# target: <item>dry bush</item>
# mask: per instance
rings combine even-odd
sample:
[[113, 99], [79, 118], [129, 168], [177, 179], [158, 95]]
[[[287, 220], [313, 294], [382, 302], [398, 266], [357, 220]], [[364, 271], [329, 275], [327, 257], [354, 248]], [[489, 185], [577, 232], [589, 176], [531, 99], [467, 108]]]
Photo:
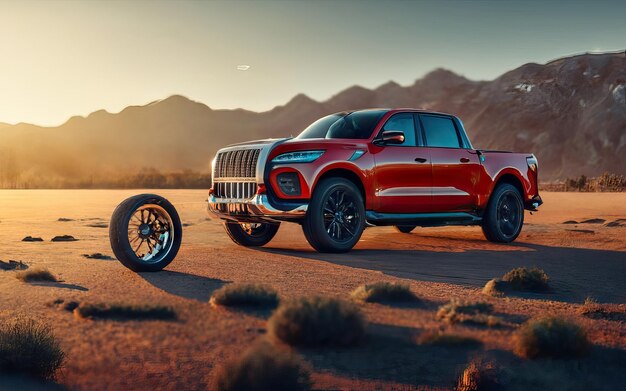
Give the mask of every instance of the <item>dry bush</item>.
[[437, 314], [437, 318], [448, 321], [450, 323], [454, 323], [455, 318], [461, 315], [472, 315], [492, 312], [493, 307], [490, 303], [482, 302], [477, 302], [463, 301], [456, 299], [452, 299], [451, 301], [439, 307]]
[[36, 322], [30, 319], [18, 319], [12, 322], [6, 322], [0, 323], [0, 372], [14, 374], [18, 373], [48, 379], [53, 378], [56, 371], [62, 366], [65, 356], [49, 325]]
[[421, 344], [451, 347], [473, 347], [481, 345], [483, 343], [477, 339], [472, 337], [455, 334], [445, 333], [438, 331], [433, 331], [431, 332], [427, 332], [420, 336], [419, 340], [417, 341]]
[[211, 388], [220, 391], [227, 391], [244, 390], [248, 391], [277, 390], [309, 390], [311, 386], [309, 369], [299, 356], [280, 348], [275, 347], [267, 342], [257, 344], [245, 352], [241, 356], [222, 365], [217, 371]]
[[490, 279], [485, 285], [482, 290], [483, 293], [488, 295], [495, 296], [502, 296], [507, 287], [507, 283], [499, 279]]
[[602, 305], [598, 303], [595, 299], [591, 297], [587, 297], [583, 303], [583, 305], [578, 309], [578, 313], [581, 315], [587, 315], [596, 313], [600, 313], [604, 310], [603, 309]]
[[515, 337], [515, 353], [521, 357], [529, 358], [550, 357], [558, 358], [561, 357], [578, 357], [584, 355], [589, 350], [590, 346], [585, 330], [573, 321], [555, 317], [543, 317], [545, 318], [533, 319], [523, 324], [518, 331]]
[[519, 291], [542, 292], [549, 290], [549, 284], [548, 286], [549, 279], [548, 275], [541, 269], [535, 267], [535, 268], [528, 269], [524, 267], [516, 268], [508, 272], [502, 277], [502, 281], [507, 282], [510, 288]]
[[519, 267], [508, 272], [500, 279], [492, 279], [486, 283], [482, 291], [485, 295], [500, 296], [509, 291], [542, 292], [550, 291], [549, 282], [549, 277], [542, 269], [536, 268], [529, 269], [524, 267]]
[[494, 391], [504, 389], [498, 378], [498, 370], [495, 364], [492, 362], [472, 361], [464, 371], [458, 380], [455, 390], [458, 391]]
[[74, 313], [80, 318], [93, 318], [123, 320], [175, 320], [177, 317], [175, 310], [170, 306], [154, 304], [140, 304], [118, 303], [82, 303], [74, 309]]
[[483, 302], [472, 302], [453, 299], [450, 302], [440, 306], [436, 315], [438, 319], [442, 320], [447, 323], [452, 324], [458, 323], [471, 324], [492, 327], [502, 326], [505, 323], [499, 317], [488, 314], [493, 310], [493, 306], [489, 303]]
[[24, 282], [56, 282], [57, 280], [55, 276], [51, 272], [44, 268], [33, 268], [25, 270], [16, 273], [16, 278]]
[[301, 346], [321, 346], [326, 345], [347, 346], [356, 344], [361, 341], [365, 334], [366, 322], [360, 310], [354, 303], [333, 298], [319, 297], [304, 298], [292, 300], [280, 305], [268, 322], [268, 328], [271, 335], [287, 344]]
[[269, 286], [258, 284], [233, 284], [225, 286], [214, 292], [209, 302], [214, 305], [229, 306], [264, 307], [274, 307], [278, 305], [279, 299], [276, 290]]
[[407, 284], [400, 284], [385, 282], [378, 282], [373, 284], [368, 284], [360, 286], [351, 293], [351, 297], [356, 300], [367, 302], [388, 303], [407, 303], [419, 301], [418, 297], [412, 292]]

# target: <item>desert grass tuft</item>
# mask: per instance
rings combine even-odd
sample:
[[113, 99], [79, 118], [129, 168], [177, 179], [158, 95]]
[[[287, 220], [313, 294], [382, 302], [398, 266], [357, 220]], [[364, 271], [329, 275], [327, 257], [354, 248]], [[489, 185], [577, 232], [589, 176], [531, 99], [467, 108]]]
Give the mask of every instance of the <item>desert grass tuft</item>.
[[468, 365], [459, 378], [455, 390], [458, 391], [490, 391], [503, 390], [504, 388], [498, 377], [498, 370], [496, 366], [493, 362], [486, 362], [474, 360]]
[[518, 331], [515, 337], [515, 352], [519, 357], [530, 358], [550, 357], [554, 358], [567, 357], [578, 357], [587, 353], [590, 347], [586, 332], [583, 328], [573, 321], [556, 317], [543, 317], [545, 318], [533, 319], [523, 324]]
[[24, 282], [57, 282], [57, 278], [48, 270], [44, 268], [33, 268], [25, 270], [16, 273], [16, 278]]
[[0, 372], [14, 374], [18, 373], [45, 379], [54, 378], [55, 373], [63, 363], [65, 356], [49, 325], [37, 322], [31, 319], [20, 318], [11, 322], [0, 322]]
[[475, 338], [458, 334], [444, 333], [440, 331], [432, 331], [425, 333], [419, 337], [417, 342], [421, 344], [438, 346], [453, 347], [475, 347], [479, 346], [483, 343]]
[[578, 312], [579, 314], [583, 315], [587, 315], [599, 313], [602, 313], [604, 309], [602, 305], [597, 302], [593, 297], [587, 296], [581, 307], [579, 307]]
[[311, 386], [310, 372], [307, 366], [299, 356], [291, 352], [273, 345], [267, 342], [257, 343], [257, 344], [245, 352], [241, 356], [230, 361], [218, 368], [211, 388], [220, 391], [227, 391], [246, 390], [250, 391], [273, 390], [309, 390]]
[[483, 294], [494, 296], [500, 296], [504, 295], [504, 292], [507, 288], [507, 283], [499, 279], [490, 279], [485, 285], [482, 290]]
[[269, 333], [275, 338], [290, 345], [315, 347], [328, 345], [341, 346], [355, 345], [361, 341], [365, 335], [366, 321], [358, 306], [351, 302], [334, 298], [320, 297], [306, 297], [298, 299], [294, 299], [280, 305], [268, 322]]
[[388, 303], [414, 303], [419, 301], [418, 297], [411, 291], [408, 284], [401, 284], [385, 282], [378, 282], [373, 284], [368, 284], [360, 286], [351, 293], [351, 297], [356, 300], [367, 302]]
[[500, 279], [493, 279], [487, 282], [483, 289], [483, 293], [494, 296], [499, 296], [510, 290], [514, 291], [531, 292], [546, 292], [550, 290], [549, 281], [549, 277], [542, 269], [536, 268], [531, 268], [519, 267], [508, 272]]
[[279, 301], [279, 296], [275, 289], [269, 286], [260, 284], [233, 284], [225, 286], [214, 292], [210, 300], [211, 305], [230, 306], [255, 307], [266, 307], [273, 308], [277, 306]]
[[505, 323], [498, 317], [490, 314], [494, 307], [489, 303], [479, 301], [475, 302], [453, 299], [450, 302], [440, 306], [436, 315], [438, 319], [450, 324], [462, 323], [492, 327], [502, 326]]
[[516, 268], [508, 272], [502, 277], [502, 281], [507, 282], [511, 289], [519, 291], [542, 292], [549, 290], [549, 284], [548, 286], [549, 279], [548, 275], [541, 269], [535, 268], [528, 269], [524, 267]]
[[177, 315], [174, 309], [170, 306], [155, 304], [108, 303], [82, 303], [74, 309], [74, 313], [77, 317], [82, 318], [110, 319], [117, 320], [173, 320], [177, 319]]

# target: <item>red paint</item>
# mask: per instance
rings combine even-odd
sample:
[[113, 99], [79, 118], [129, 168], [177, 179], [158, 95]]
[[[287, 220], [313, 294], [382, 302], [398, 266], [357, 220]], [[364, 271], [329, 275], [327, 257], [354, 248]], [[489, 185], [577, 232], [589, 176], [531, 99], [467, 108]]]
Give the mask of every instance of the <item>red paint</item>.
[[[268, 156], [268, 162], [278, 155], [288, 152], [311, 150], [325, 150], [324, 154], [313, 163], [286, 163], [270, 166], [267, 183], [279, 198], [287, 200], [297, 198], [305, 201], [311, 197], [320, 178], [329, 173], [351, 173], [359, 182], [364, 190], [366, 209], [384, 213], [405, 213], [467, 211], [479, 211], [486, 207], [490, 195], [498, 181], [513, 179], [517, 181], [523, 192], [522, 196], [530, 209], [529, 201], [538, 196], [537, 173], [529, 169], [526, 159], [531, 153], [482, 152], [472, 149], [468, 142], [465, 148], [442, 148], [423, 146], [376, 145], [373, 141], [389, 117], [400, 112], [421, 113], [426, 112], [412, 109], [394, 109], [384, 115], [368, 140], [344, 139], [292, 139], [276, 146]], [[276, 176], [285, 171], [298, 173], [303, 194], [298, 197], [290, 197], [282, 193], [277, 185]], [[364, 155], [353, 161], [348, 161], [357, 149], [366, 150]], [[453, 121], [466, 138], [461, 122], [455, 117], [447, 115]]]

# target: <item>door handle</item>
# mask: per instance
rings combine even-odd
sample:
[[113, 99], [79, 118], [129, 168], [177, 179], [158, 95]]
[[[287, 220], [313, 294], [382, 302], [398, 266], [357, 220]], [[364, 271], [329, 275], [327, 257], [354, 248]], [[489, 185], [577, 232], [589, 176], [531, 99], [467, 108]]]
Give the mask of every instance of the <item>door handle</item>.
[[470, 162], [470, 159], [468, 158], [462, 157], [464, 158], [460, 158], [460, 162], [462, 163], [466, 163]]
[[416, 161], [414, 162], [424, 163], [428, 160], [426, 158], [422, 158], [419, 157], [414, 159]]

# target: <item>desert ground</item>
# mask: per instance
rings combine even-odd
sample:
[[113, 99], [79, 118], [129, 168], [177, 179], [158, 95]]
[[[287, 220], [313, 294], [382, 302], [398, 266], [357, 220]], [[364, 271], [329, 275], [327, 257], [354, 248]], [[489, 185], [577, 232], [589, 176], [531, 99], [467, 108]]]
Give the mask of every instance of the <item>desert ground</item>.
[[[319, 254], [310, 249], [298, 225], [282, 224], [277, 237], [264, 248], [250, 249], [232, 244], [217, 220], [206, 217], [206, 190], [147, 191], [133, 190], [0, 190], [0, 260], [19, 260], [31, 266], [46, 267], [63, 282], [28, 284], [15, 279], [15, 271], [0, 271], [0, 321], [21, 315], [50, 323], [68, 357], [53, 386], [75, 390], [125, 389], [192, 390], [207, 389], [217, 366], [265, 336], [268, 313], [215, 308], [207, 303], [213, 291], [234, 281], [270, 284], [285, 298], [317, 294], [346, 298], [359, 285], [380, 281], [405, 282], [423, 300], [420, 306], [401, 307], [360, 303], [369, 323], [367, 340], [360, 346], [349, 348], [298, 349], [313, 370], [314, 389], [452, 389], [460, 373], [474, 357], [489, 356], [504, 367], [511, 389], [617, 389], [626, 382], [626, 224], [607, 224], [626, 217], [626, 193], [542, 193], [545, 203], [533, 216], [527, 212], [523, 233], [513, 245], [487, 243], [478, 227], [416, 228], [412, 234], [402, 234], [389, 227], [367, 229], [357, 247], [348, 254]], [[83, 254], [101, 253], [112, 256], [108, 238], [107, 222], [115, 206], [128, 196], [142, 192], [155, 192], [168, 198], [177, 208], [185, 226], [183, 244], [177, 258], [164, 272], [135, 274], [115, 260], [86, 259]], [[526, 360], [512, 354], [512, 338], [518, 324], [544, 313], [576, 319], [588, 332], [593, 348], [587, 358]], [[170, 304], [180, 316], [177, 321], [78, 320], [72, 313], [49, 304], [56, 299], [97, 302], [131, 301]], [[552, 292], [494, 297], [480, 293], [485, 282], [519, 266], [539, 266], [551, 277]], [[454, 298], [492, 302], [497, 314], [508, 321], [508, 326], [495, 328], [443, 323], [435, 317], [438, 306]], [[419, 336], [432, 331], [449, 332], [478, 338], [483, 345], [463, 347], [421, 345]], [[609, 315], [591, 318], [576, 313], [588, 295], [612, 308]], [[74, 235], [78, 242], [50, 242], [53, 235]], [[11, 387], [15, 379], [0, 376], [0, 389]], [[27, 235], [44, 238], [44, 242], [21, 242]], [[578, 224], [562, 224], [571, 219]]]

